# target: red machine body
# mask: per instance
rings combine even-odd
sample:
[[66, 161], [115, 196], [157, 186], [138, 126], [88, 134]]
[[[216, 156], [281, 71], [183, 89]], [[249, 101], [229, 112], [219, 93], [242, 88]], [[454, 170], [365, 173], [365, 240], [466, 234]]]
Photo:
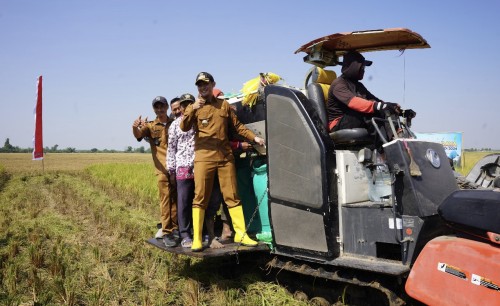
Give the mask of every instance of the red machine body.
[[496, 244], [455, 237], [443, 236], [432, 240], [427, 244], [419, 255], [411, 271], [406, 284], [406, 292], [413, 298], [429, 305], [500, 305], [500, 245]]

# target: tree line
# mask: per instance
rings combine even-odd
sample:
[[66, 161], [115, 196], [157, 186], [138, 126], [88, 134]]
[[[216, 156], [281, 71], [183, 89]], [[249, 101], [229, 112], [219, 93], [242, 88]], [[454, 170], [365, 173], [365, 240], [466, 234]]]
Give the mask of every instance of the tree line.
[[478, 151], [476, 152], [492, 151], [496, 151], [498, 150], [494, 150], [490, 148], [467, 148], [469, 149], [464, 149], [464, 151], [474, 152]]
[[[100, 150], [96, 148], [93, 148], [89, 150], [78, 150], [72, 147], [68, 147], [63, 149], [59, 148], [58, 144], [53, 145], [55, 146], [50, 147], [46, 146], [44, 149], [44, 153], [151, 153], [150, 148], [146, 148], [143, 146], [136, 148], [129, 146], [123, 151], [112, 149], [106, 149]], [[7, 138], [4, 143], [3, 147], [0, 148], [0, 153], [33, 153], [33, 148], [30, 147], [26, 148], [21, 148], [17, 146], [12, 145], [9, 138]]]
[[[68, 147], [61, 150], [57, 144], [51, 147], [46, 146], [44, 149], [44, 153], [116, 153], [120, 152], [129, 153], [151, 153], [151, 149], [143, 146], [136, 148], [129, 146], [123, 151], [111, 149], [106, 149], [100, 150], [96, 148], [93, 148], [89, 150], [77, 150], [76, 148]], [[33, 150], [33, 148], [21, 148], [17, 146], [13, 146], [10, 142], [9, 137], [5, 141], [4, 146], [0, 149], [0, 153], [31, 153]], [[490, 148], [468, 148], [463, 150], [465, 151], [474, 152], [497, 151]]]

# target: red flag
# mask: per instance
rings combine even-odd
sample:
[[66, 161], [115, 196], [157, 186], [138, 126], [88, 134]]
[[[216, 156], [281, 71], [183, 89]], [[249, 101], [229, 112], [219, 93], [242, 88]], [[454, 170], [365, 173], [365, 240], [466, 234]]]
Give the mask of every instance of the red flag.
[[35, 124], [35, 128], [33, 140], [34, 147], [33, 154], [33, 160], [38, 160], [43, 159], [43, 145], [42, 122], [42, 76], [39, 76], [37, 84], [37, 99], [36, 104], [34, 110]]

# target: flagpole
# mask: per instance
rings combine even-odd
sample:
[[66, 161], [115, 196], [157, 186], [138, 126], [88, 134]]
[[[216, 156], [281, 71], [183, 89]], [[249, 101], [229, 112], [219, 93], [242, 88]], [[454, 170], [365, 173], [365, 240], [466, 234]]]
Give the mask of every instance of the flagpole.
[[33, 151], [33, 160], [42, 160], [42, 168], [44, 172], [44, 164], [43, 159], [44, 155], [43, 148], [43, 136], [42, 113], [42, 80], [43, 80], [42, 76], [39, 76], [37, 82], [37, 97], [35, 106], [34, 110], [35, 128], [33, 139], [34, 148]]

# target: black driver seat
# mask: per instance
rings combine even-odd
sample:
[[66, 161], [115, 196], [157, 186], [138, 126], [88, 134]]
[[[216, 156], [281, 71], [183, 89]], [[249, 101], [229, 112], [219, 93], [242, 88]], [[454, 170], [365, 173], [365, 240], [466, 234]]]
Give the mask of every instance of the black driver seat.
[[361, 146], [373, 143], [373, 136], [368, 133], [367, 129], [363, 128], [353, 128], [351, 129], [344, 129], [333, 132], [329, 134], [331, 138], [337, 146], [345, 147], [356, 146], [360, 145]]
[[[317, 112], [325, 128], [328, 130], [327, 104], [328, 92], [330, 86], [337, 76], [334, 71], [326, 70], [315, 66], [311, 74], [311, 82], [307, 86], [307, 95], [313, 106], [313, 107]], [[331, 139], [333, 140], [337, 148], [348, 148], [360, 146], [373, 143], [373, 138], [365, 128], [354, 128], [352, 129], [345, 129], [333, 132], [329, 134]]]

